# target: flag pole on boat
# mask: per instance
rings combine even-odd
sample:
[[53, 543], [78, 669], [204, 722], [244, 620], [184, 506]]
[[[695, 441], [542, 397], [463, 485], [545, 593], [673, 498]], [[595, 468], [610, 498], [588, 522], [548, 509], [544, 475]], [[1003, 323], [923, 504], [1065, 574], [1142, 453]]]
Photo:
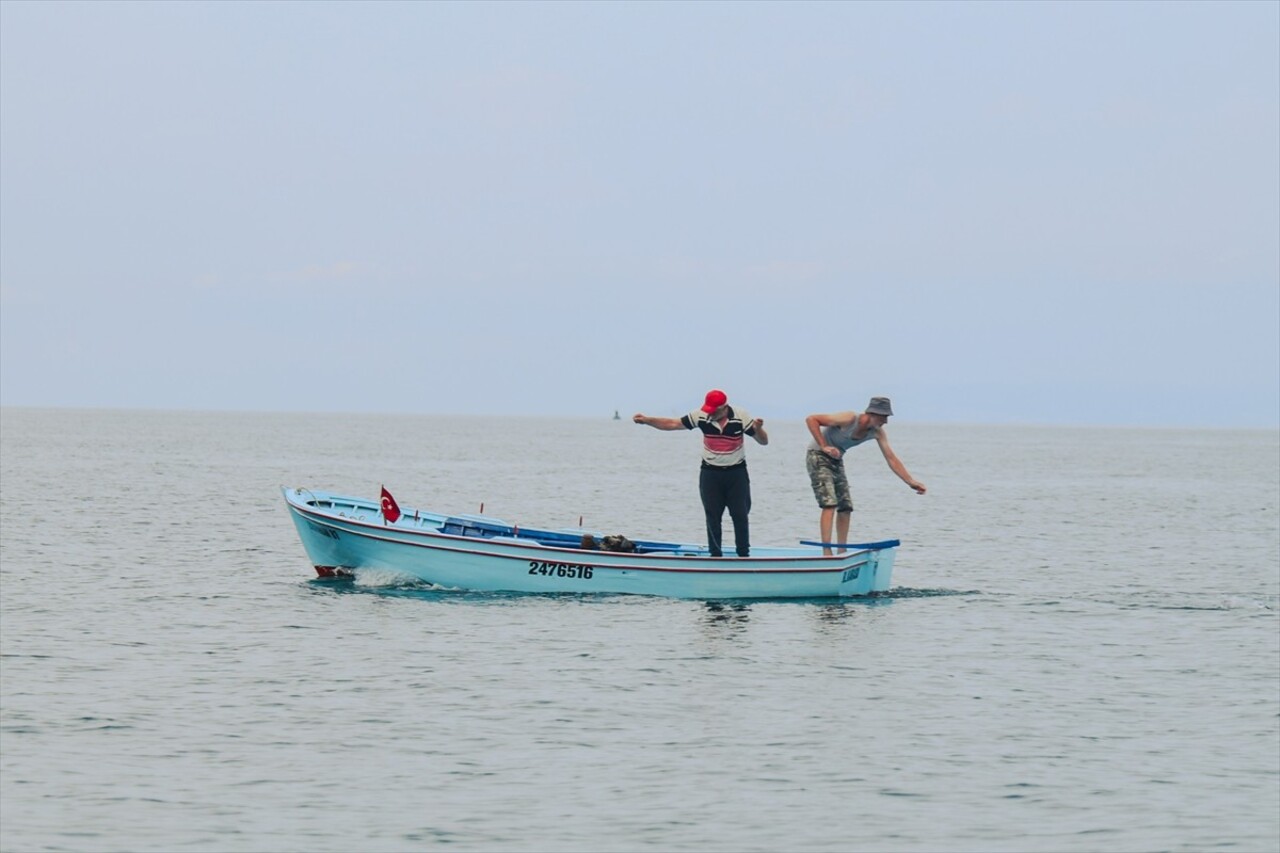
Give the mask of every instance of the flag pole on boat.
[[384, 526], [388, 524], [393, 524], [397, 521], [401, 514], [398, 505], [393, 497], [386, 488], [382, 484], [380, 503], [381, 511], [384, 521]]

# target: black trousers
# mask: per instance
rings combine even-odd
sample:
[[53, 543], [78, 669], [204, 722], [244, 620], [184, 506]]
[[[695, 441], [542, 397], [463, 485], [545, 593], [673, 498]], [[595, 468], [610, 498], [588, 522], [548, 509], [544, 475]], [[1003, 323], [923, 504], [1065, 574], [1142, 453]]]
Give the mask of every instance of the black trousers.
[[728, 509], [734, 527], [736, 552], [739, 557], [749, 556], [749, 536], [748, 515], [751, 507], [750, 484], [746, 462], [729, 467], [719, 467], [703, 464], [701, 469], [699, 487], [705, 514], [709, 549], [712, 557], [722, 557], [722, 523], [724, 511]]

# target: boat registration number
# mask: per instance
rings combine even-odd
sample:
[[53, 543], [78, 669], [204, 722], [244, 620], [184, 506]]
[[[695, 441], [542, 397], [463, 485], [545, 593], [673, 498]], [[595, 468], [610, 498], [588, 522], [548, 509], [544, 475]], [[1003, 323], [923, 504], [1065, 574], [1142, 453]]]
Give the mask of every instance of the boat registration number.
[[530, 561], [528, 574], [532, 575], [553, 576], [558, 577], [592, 579], [594, 566], [554, 562]]
[[842, 576], [842, 583], [859, 578], [861, 566], [858, 566], [845, 570]]

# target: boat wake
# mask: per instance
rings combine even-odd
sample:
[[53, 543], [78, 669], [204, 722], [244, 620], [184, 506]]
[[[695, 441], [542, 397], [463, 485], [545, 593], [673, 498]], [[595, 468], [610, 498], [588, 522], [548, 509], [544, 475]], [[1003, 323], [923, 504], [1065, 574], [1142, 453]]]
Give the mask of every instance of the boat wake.
[[980, 590], [965, 590], [938, 588], [925, 588], [921, 589], [905, 588], [894, 588], [884, 592], [875, 593], [876, 597], [904, 599], [955, 596], [974, 596], [987, 594]]

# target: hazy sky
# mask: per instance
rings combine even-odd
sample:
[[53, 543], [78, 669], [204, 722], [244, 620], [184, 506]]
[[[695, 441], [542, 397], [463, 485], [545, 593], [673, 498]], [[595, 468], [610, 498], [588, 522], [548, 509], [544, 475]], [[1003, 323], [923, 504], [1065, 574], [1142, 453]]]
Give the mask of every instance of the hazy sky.
[[1086, 424], [1274, 426], [1280, 423], [1280, 3], [739, 3], [4, 2], [0, 2], [0, 404], [13, 405], [560, 415], [681, 414], [714, 385], [767, 420], [863, 406], [872, 393], [892, 396], [900, 420]]

